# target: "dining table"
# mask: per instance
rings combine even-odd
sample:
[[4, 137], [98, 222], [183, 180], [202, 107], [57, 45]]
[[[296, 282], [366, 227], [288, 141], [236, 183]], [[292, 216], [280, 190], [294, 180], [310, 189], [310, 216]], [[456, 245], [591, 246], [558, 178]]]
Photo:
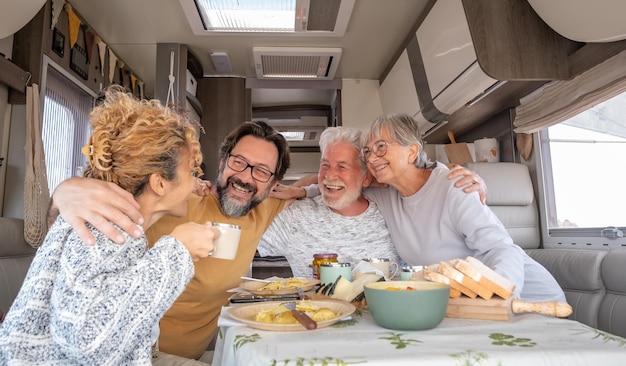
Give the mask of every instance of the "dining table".
[[330, 326], [313, 330], [288, 331], [263, 330], [252, 328], [228, 316], [228, 307], [223, 307], [218, 323], [219, 329], [212, 366], [259, 365], [267, 366], [332, 365], [457, 365], [525, 365], [626, 365], [626, 339], [588, 326], [577, 321], [532, 313], [516, 314], [508, 321], [483, 320], [445, 317], [435, 328], [427, 330], [396, 330], [383, 328], [376, 323], [369, 311], [362, 309]]

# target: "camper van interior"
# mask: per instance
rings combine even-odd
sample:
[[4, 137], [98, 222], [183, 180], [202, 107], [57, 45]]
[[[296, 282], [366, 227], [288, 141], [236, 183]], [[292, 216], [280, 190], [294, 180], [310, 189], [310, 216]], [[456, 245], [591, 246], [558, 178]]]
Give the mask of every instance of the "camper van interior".
[[[622, 364], [610, 346], [616, 344], [623, 363], [626, 347], [626, 240], [626, 195], [623, 170], [626, 160], [626, 2], [604, 0], [264, 0], [3, 0], [0, 6], [0, 276], [0, 311], [6, 312], [12, 304], [47, 229], [46, 217], [51, 195], [62, 181], [83, 174], [88, 162], [81, 151], [91, 135], [89, 114], [106, 88], [119, 83], [137, 98], [158, 99], [165, 105], [175, 105], [197, 124], [206, 180], [215, 181], [219, 166], [219, 146], [229, 132], [245, 121], [265, 121], [288, 140], [292, 163], [280, 184], [289, 184], [318, 173], [320, 165], [319, 137], [327, 127], [353, 127], [363, 130], [379, 116], [402, 112], [417, 121], [429, 160], [450, 165], [464, 165], [483, 179], [487, 188], [487, 206], [494, 212], [516, 244], [554, 276], [574, 310], [568, 321], [590, 327], [604, 338], [605, 346], [589, 343], [589, 355], [578, 349], [583, 364]], [[250, 364], [245, 357], [267, 356], [226, 336], [216, 344], [214, 364]], [[289, 264], [282, 256], [253, 260], [249, 276], [292, 276]], [[546, 357], [568, 357], [571, 349], [555, 347]], [[378, 347], [381, 358], [367, 362], [401, 362]], [[519, 355], [529, 363], [541, 356]], [[311, 360], [321, 355], [311, 351]]]

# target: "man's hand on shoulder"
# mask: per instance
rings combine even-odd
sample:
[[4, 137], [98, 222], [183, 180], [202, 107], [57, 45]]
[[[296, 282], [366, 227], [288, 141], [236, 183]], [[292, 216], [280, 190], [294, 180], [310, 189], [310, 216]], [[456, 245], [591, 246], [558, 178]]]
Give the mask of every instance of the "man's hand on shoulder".
[[289, 185], [281, 184], [277, 183], [270, 192], [269, 198], [270, 197], [285, 200], [291, 200], [296, 199], [305, 198], [307, 194], [306, 190], [301, 186]]
[[207, 196], [211, 193], [212, 185], [211, 181], [199, 179], [198, 177], [196, 184], [195, 184], [193, 192], [199, 196], [203, 196], [201, 197]]
[[[143, 224], [143, 218], [139, 210], [139, 205], [131, 194], [113, 183], [101, 181], [96, 179], [74, 177], [64, 181], [54, 190], [49, 214], [54, 215], [55, 211], [62, 216], [64, 220], [74, 228], [81, 239], [89, 245], [95, 244], [95, 240], [86, 226], [86, 222], [88, 222], [108, 237], [118, 243], [124, 243], [124, 237], [110, 222], [114, 223], [131, 235], [137, 238], [142, 235], [141, 231], [137, 226]], [[49, 218], [49, 222], [54, 221]]]

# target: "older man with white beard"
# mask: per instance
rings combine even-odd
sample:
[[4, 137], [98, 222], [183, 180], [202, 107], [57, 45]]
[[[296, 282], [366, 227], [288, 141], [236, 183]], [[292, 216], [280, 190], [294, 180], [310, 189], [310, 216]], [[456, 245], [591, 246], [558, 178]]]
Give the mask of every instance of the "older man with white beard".
[[362, 195], [362, 190], [372, 178], [359, 156], [358, 146], [361, 133], [358, 129], [343, 127], [333, 127], [325, 130], [320, 137], [320, 147], [322, 155], [318, 179], [321, 196], [297, 200], [281, 212], [274, 220], [262, 237], [257, 249], [261, 256], [281, 255], [286, 257], [295, 276], [310, 277], [312, 273], [309, 267], [315, 253], [333, 252], [337, 253], [340, 261], [356, 264], [360, 260], [367, 257], [388, 258], [398, 264], [400, 260], [393, 245], [387, 226], [377, 206]]

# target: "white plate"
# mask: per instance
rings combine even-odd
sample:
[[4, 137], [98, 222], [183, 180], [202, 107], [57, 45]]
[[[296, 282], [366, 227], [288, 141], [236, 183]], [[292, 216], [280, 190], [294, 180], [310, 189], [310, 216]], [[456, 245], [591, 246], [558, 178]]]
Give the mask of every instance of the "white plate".
[[[255, 295], [276, 295], [293, 294], [297, 293], [297, 289], [295, 287], [291, 288], [284, 288], [276, 290], [260, 290], [258, 289], [264, 286], [268, 284], [267, 283], [256, 281], [245, 281], [240, 284], [239, 288], [242, 288]], [[309, 291], [316, 285], [320, 283], [320, 279], [302, 279], [306, 281], [300, 288], [304, 291]], [[279, 278], [274, 281], [283, 280], [288, 280], [288, 278]]]
[[[278, 302], [265, 302], [233, 307], [227, 310], [227, 314], [232, 318], [250, 327], [263, 330], [282, 331], [294, 331], [307, 330], [304, 326], [299, 323], [289, 324], [279, 324], [260, 322], [256, 321], [256, 316], [259, 312], [275, 308], [284, 302], [276, 301]], [[317, 329], [323, 328], [329, 326], [350, 315], [356, 310], [355, 306], [347, 302], [335, 300], [306, 300], [321, 308], [328, 308], [338, 315], [334, 318], [317, 322]]]

